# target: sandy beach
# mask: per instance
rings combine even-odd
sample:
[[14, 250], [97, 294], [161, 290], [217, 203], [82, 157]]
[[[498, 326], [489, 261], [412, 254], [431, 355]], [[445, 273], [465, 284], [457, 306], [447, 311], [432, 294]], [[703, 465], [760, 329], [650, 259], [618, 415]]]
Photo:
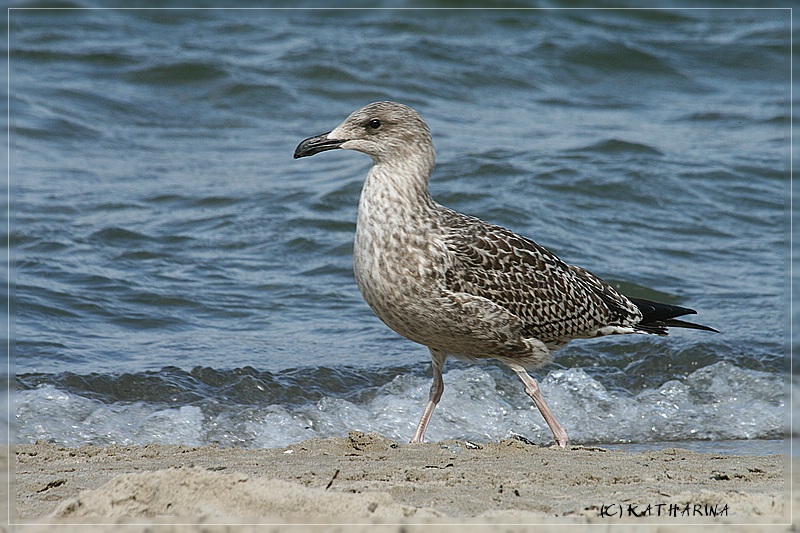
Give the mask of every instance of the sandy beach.
[[411, 446], [397, 443], [379, 435], [351, 432], [348, 437], [310, 440], [282, 449], [253, 449], [154, 445], [66, 448], [44, 443], [15, 447], [15, 521], [30, 530], [53, 531], [51, 524], [63, 524], [58, 530], [75, 530], [85, 523], [104, 524], [109, 531], [124, 523], [160, 523], [170, 531], [227, 531], [225, 524], [241, 524], [236, 530], [266, 523], [276, 524], [270, 531], [297, 530], [292, 524], [314, 522], [325, 532], [349, 523], [347, 531], [376, 524], [394, 524], [389, 530], [405, 531], [428, 524], [508, 524], [507, 531], [524, 531], [525, 524], [604, 523], [676, 524], [681, 526], [722, 522], [730, 524], [784, 524], [788, 522], [788, 463], [782, 455], [742, 456], [703, 454], [675, 448], [639, 453], [606, 450], [596, 447], [545, 448], [510, 439], [481, 445], [456, 441]]

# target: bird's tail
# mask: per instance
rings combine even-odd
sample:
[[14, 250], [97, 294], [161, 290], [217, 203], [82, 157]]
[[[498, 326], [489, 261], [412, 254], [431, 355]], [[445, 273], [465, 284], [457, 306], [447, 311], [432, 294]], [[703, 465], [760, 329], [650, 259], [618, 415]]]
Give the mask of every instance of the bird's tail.
[[650, 333], [660, 335], [667, 335], [669, 327], [676, 327], [701, 330], [719, 333], [716, 329], [703, 325], [685, 321], [676, 318], [684, 315], [693, 314], [697, 314], [695, 310], [679, 306], [660, 303], [648, 300], [629, 297], [629, 300], [636, 305], [641, 312], [643, 316], [642, 320], [635, 326], [635, 329], [645, 333]]

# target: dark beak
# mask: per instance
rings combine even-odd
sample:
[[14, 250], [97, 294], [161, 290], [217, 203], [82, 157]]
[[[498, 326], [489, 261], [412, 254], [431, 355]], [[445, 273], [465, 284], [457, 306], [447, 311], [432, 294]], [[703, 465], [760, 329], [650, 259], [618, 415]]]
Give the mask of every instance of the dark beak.
[[309, 156], [325, 151], [340, 148], [341, 144], [345, 143], [347, 139], [332, 139], [328, 138], [329, 132], [323, 134], [305, 139], [298, 145], [294, 153], [294, 159]]

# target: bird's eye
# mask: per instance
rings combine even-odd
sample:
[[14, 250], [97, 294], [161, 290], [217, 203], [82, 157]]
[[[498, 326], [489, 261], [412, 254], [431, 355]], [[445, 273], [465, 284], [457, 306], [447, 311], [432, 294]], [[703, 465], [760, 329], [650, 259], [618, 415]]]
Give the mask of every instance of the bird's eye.
[[382, 124], [380, 120], [378, 119], [373, 119], [369, 121], [368, 126], [372, 129], [376, 129], [380, 128]]

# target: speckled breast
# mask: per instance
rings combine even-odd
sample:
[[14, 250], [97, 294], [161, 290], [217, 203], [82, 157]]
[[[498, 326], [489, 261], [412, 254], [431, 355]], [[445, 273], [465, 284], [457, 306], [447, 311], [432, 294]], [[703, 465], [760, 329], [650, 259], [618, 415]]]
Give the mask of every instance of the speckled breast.
[[413, 341], [427, 345], [442, 334], [436, 311], [444, 282], [445, 261], [447, 254], [441, 239], [435, 238], [435, 228], [411, 223], [407, 220], [400, 224], [384, 224], [379, 221], [364, 221], [360, 216], [354, 246], [354, 267], [357, 284], [365, 300], [380, 319], [396, 332]]

